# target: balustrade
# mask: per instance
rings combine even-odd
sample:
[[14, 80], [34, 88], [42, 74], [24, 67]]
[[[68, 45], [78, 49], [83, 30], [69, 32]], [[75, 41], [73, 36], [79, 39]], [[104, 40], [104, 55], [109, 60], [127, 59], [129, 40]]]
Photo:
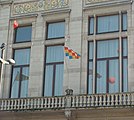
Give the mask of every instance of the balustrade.
[[0, 111], [13, 111], [30, 110], [39, 110], [56, 109], [74, 108], [86, 108], [103, 107], [116, 107], [129, 106], [134, 107], [134, 92], [130, 93], [126, 93], [112, 94], [102, 94], [84, 95], [71, 95], [55, 97], [46, 97], [28, 98], [12, 99], [14, 98], [8, 99], [0, 99]]

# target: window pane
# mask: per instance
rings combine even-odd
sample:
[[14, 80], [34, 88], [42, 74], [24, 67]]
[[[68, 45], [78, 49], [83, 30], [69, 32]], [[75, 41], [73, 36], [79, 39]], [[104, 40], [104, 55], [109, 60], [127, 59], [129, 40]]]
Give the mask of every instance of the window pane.
[[[119, 90], [119, 62], [118, 64], [119, 60], [119, 54], [118, 41], [116, 38], [115, 40], [99, 41], [97, 43], [97, 71], [96, 75], [97, 79], [97, 93], [103, 93], [107, 92], [109, 93], [118, 92]], [[99, 81], [100, 80], [102, 81]]]
[[89, 68], [88, 73], [89, 71], [88, 76], [88, 94], [92, 94], [93, 90], [92, 92], [93, 86], [92, 88], [93, 82], [93, 62], [89, 62]]
[[128, 54], [128, 46], [127, 39], [125, 38], [123, 38], [123, 56], [127, 56]]
[[55, 38], [59, 38], [64, 37], [65, 33], [65, 22], [59, 22], [57, 23], [49, 23], [48, 26], [48, 33], [47, 37], [48, 39]]
[[97, 58], [103, 58], [114, 57], [118, 57], [119, 56], [118, 53], [119, 50], [118, 45], [118, 40], [109, 40], [105, 41], [98, 41], [97, 44]]
[[128, 92], [128, 60], [127, 59], [123, 59], [123, 92]]
[[13, 68], [12, 82], [11, 87], [11, 98], [18, 98], [19, 86], [19, 82], [20, 78], [19, 74], [20, 72], [20, 68]]
[[62, 64], [58, 65], [56, 65], [56, 69], [55, 73], [56, 71], [55, 85], [55, 91], [54, 95], [57, 96], [62, 95], [63, 89], [63, 79], [64, 65]]
[[49, 46], [51, 47], [47, 47], [47, 54], [46, 59], [46, 63], [57, 62], [63, 62], [64, 60], [64, 51], [63, 46]]
[[123, 38], [123, 92], [127, 92], [128, 90], [128, 62], [127, 58], [128, 54], [128, 43], [127, 38]]
[[93, 90], [91, 89], [93, 89], [92, 84], [93, 86], [93, 62], [94, 50], [94, 46], [93, 42], [89, 42], [88, 50], [89, 56], [88, 54], [89, 59], [88, 57], [89, 61], [88, 72], [87, 76], [88, 74], [88, 82], [87, 80], [88, 86], [87, 84], [88, 89], [86, 90], [88, 90], [88, 94], [92, 94]]
[[[12, 89], [11, 90], [11, 97], [27, 97], [28, 93], [28, 88], [29, 72], [30, 56], [30, 49], [18, 49], [14, 51], [14, 58], [16, 62], [16, 63], [13, 68], [13, 70], [12, 83], [14, 82], [15, 84], [17, 83], [19, 85], [14, 85], [13, 83], [11, 86], [11, 88], [14, 88]], [[16, 95], [18, 96], [12, 95], [14, 91], [18, 94]], [[20, 69], [16, 71], [18, 72], [15, 73], [14, 72], [14, 69]], [[15, 77], [14, 76], [14, 74], [16, 75], [15, 76]], [[16, 83], [15, 81], [15, 80], [17, 81]], [[27, 68], [26, 66], [27, 64]], [[15, 79], [14, 81], [14, 78], [15, 78]]]
[[94, 46], [93, 42], [89, 42], [89, 58], [90, 60], [93, 59], [94, 55], [93, 49], [94, 51]]
[[23, 65], [31, 63], [30, 62], [30, 49], [18, 49], [20, 50], [15, 50], [15, 55], [14, 53], [15, 56], [14, 58], [16, 62], [15, 66], [16, 65]]
[[109, 93], [112, 93], [119, 92], [119, 61], [117, 60], [109, 60], [109, 72], [108, 81], [107, 81], [109, 85]]
[[89, 24], [89, 34], [93, 34], [94, 32], [94, 18], [92, 17], [90, 17]]
[[57, 96], [62, 95], [63, 82], [63, 78], [64, 68], [63, 70], [64, 64], [63, 66], [64, 58], [64, 49], [62, 45], [58, 45], [60, 46], [48, 46], [46, 49], [46, 65], [45, 80], [45, 89], [44, 93], [46, 93], [43, 95], [47, 96], [51, 96], [55, 95]]
[[33, 26], [26, 26], [24, 27], [18, 27], [16, 30], [16, 37], [15, 42], [22, 42], [31, 41], [32, 27]]
[[102, 16], [97, 18], [97, 33], [101, 33], [110, 32], [119, 31], [119, 16], [117, 15], [113, 15], [111, 16]]
[[97, 73], [96, 78], [97, 80], [97, 84], [96, 88], [97, 86], [96, 90], [97, 88], [97, 93], [106, 93], [106, 87], [107, 81], [106, 83], [107, 79], [106, 80], [107, 75], [106, 70], [107, 72], [106, 67], [106, 61], [97, 61]]
[[122, 16], [122, 30], [125, 31], [127, 30], [127, 13], [123, 13]]
[[25, 67], [22, 69], [21, 78], [21, 90], [20, 97], [27, 97], [28, 95], [28, 87], [29, 73], [29, 67]]
[[45, 92], [44, 90], [45, 96], [52, 96], [52, 89], [53, 85], [52, 87], [53, 81], [53, 74], [54, 70], [53, 72], [53, 66], [52, 65], [48, 65], [47, 67], [46, 65], [45, 79]]

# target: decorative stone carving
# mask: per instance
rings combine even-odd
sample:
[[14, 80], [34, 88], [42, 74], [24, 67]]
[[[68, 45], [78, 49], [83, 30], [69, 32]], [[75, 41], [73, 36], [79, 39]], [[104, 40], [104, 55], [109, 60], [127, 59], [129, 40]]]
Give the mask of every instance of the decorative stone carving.
[[37, 2], [31, 2], [23, 3], [15, 4], [13, 7], [13, 14], [17, 14], [30, 13], [40, 11], [47, 11], [55, 9], [66, 8], [64, 7], [69, 7], [69, 0], [41, 0]]

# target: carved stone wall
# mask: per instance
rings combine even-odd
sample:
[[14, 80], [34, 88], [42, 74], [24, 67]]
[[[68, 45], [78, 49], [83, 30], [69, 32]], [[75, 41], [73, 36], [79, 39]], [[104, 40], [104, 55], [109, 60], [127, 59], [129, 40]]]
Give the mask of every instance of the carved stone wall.
[[41, 0], [37, 2], [30, 2], [22, 3], [14, 4], [13, 9], [13, 14], [18, 14], [31, 13], [39, 11], [47, 11], [55, 9], [59, 9], [69, 7], [69, 0]]

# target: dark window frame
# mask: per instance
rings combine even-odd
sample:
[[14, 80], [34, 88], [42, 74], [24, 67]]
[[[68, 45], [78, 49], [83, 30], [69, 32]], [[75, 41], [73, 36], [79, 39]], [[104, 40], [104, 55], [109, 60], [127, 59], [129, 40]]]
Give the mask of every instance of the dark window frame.
[[[20, 70], [20, 78], [19, 76], [20, 80], [19, 78], [19, 83], [18, 87], [19, 85], [18, 93], [18, 97], [16, 98], [20, 98], [21, 92], [21, 88], [22, 74], [21, 75], [23, 68], [28, 67], [30, 67], [30, 62], [29, 64], [21, 65], [16, 65], [12, 66], [11, 74], [10, 87], [9, 98], [11, 98], [12, 88], [12, 83], [13, 79], [12, 75], [13, 77], [13, 72], [14, 68], [19, 68]], [[27, 47], [23, 48], [18, 48], [13, 50], [13, 60], [15, 56], [15, 50], [29, 49], [31, 49], [31, 47]]]
[[[127, 14], [126, 10], [125, 12], [122, 12], [121, 15], [121, 30], [122, 32], [126, 32], [127, 30], [129, 28], [126, 28], [126, 30], [123, 30], [123, 14], [124, 14], [128, 15]], [[128, 22], [128, 18], [127, 16], [127, 20]], [[127, 21], [127, 25], [128, 27], [128, 23]]]
[[[124, 92], [124, 86], [123, 88], [124, 85], [123, 80], [124, 82], [123, 73], [124, 72], [123, 65], [123, 60], [126, 59], [128, 60], [128, 41], [127, 37], [122, 37], [122, 38], [121, 42], [122, 40], [121, 44], [122, 48], [121, 53], [122, 51], [122, 55], [121, 58], [122, 56], [121, 61], [121, 66], [122, 64], [121, 68], [122, 67], [121, 73], [122, 71], [122, 77], [121, 75], [122, 79], [122, 92]], [[127, 41], [127, 56], [123, 56], [123, 39], [126, 39]], [[128, 74], [127, 73], [127, 78], [128, 78]], [[127, 85], [127, 89], [128, 88], [128, 84]], [[127, 81], [127, 82], [128, 83], [128, 80]], [[127, 72], [128, 72], [128, 71], [127, 70]]]
[[[119, 32], [120, 28], [120, 24], [119, 13], [115, 14], [104, 15], [96, 16], [96, 35], [99, 34], [103, 34], [112, 33]], [[118, 26], [118, 30], [113, 31], [103, 32], [99, 33], [98, 30], [98, 17], [102, 17], [111, 16], [115, 16], [113, 15], [118, 15], [118, 24], [119, 22]]]
[[[28, 24], [24, 25], [19, 25], [19, 27], [14, 30], [14, 42], [15, 44], [24, 43], [31, 42], [32, 38], [32, 24]], [[30, 27], [31, 25], [31, 40], [27, 41], [26, 40], [24, 41], [19, 41], [21, 42], [16, 41], [17, 34], [17, 30], [20, 28], [25, 27]]]
[[[94, 17], [93, 16], [89, 16], [88, 19], [88, 35], [93, 35], [94, 33]], [[90, 21], [92, 17], [93, 21], [93, 33], [91, 33], [90, 28]]]
[[51, 24], [63, 22], [65, 23], [65, 20], [59, 20], [61, 21], [56, 21], [46, 22], [46, 40], [50, 40], [59, 39], [65, 38], [65, 36], [61, 37], [48, 38], [48, 28], [49, 24]]
[[[95, 93], [97, 93], [97, 61], [106, 61], [106, 80], [108, 80], [109, 76], [109, 61], [112, 60], [118, 60], [118, 66], [120, 62], [119, 59], [119, 54], [117, 58], [117, 56], [115, 57], [99, 58], [97, 60], [97, 42], [99, 42], [99, 40], [97, 41], [96, 42], [96, 58], [95, 63], [96, 61], [95, 66], [96, 64], [95, 78]], [[109, 83], [110, 82], [106, 81], [106, 93], [109, 93]], [[108, 39], [111, 40], [116, 40], [117, 39], [118, 41], [118, 50], [120, 46], [119, 43], [119, 38], [112, 38], [114, 39]], [[100, 40], [102, 41], [109, 41], [107, 40], [103, 39], [105, 40]], [[118, 70], [118, 74], [120, 71], [120, 67]], [[119, 85], [118, 92], [120, 88], [120, 87]], [[120, 85], [120, 80], [119, 83]], [[120, 79], [120, 76], [119, 77]]]
[[44, 63], [44, 71], [43, 80], [43, 84], [42, 89], [43, 87], [42, 92], [42, 96], [46, 96], [44, 95], [45, 93], [44, 89], [45, 91], [45, 82], [46, 70], [46, 66], [51, 65], [52, 65], [54, 69], [53, 68], [53, 73], [52, 86], [52, 96], [56, 96], [54, 95], [55, 89], [55, 77], [56, 69], [56, 65], [58, 65], [63, 64], [64, 66], [64, 59], [63, 62], [54, 62], [46, 63], [47, 49], [47, 47], [56, 46], [63, 46], [64, 48], [64, 44], [56, 44], [54, 45], [46, 45], [45, 48], [45, 53], [44, 51], [45, 55], [45, 56], [44, 60], [45, 58]]
[[[87, 94], [89, 93], [88, 89], [89, 81], [89, 62], [93, 62], [93, 57], [91, 60], [89, 57], [89, 52], [90, 46], [89, 45], [90, 43], [94, 43], [93, 39], [92, 41], [88, 41], [88, 46], [87, 47], [88, 49], [87, 54], [88, 52], [87, 62], [88, 60], [87, 64], [88, 68], [87, 66], [87, 90], [86, 88]], [[93, 50], [93, 52], [94, 52], [94, 51]], [[93, 89], [92, 90], [93, 92]]]
[[[89, 64], [90, 60], [92, 63], [94, 60], [94, 59], [90, 59], [89, 56], [89, 49], [90, 45], [89, 47], [90, 42], [94, 42], [92, 43], [96, 42], [95, 46], [94, 46], [96, 50], [95, 56], [95, 93], [97, 93], [97, 61], [101, 61], [106, 60], [106, 62], [110, 60], [118, 60], [119, 63], [120, 61], [119, 55], [115, 57], [101, 58], [97, 58], [97, 42], [100, 41], [107, 41], [107, 39], [103, 39], [105, 40], [90, 41], [88, 41], [88, 52], [87, 50], [88, 54], [87, 61], [88, 61], [87, 66], [87, 95], [89, 93], [88, 89], [89, 85], [88, 87], [89, 72]], [[122, 64], [121, 63], [122, 69], [123, 67], [123, 59], [128, 59], [128, 54], [127, 56], [123, 56], [123, 39], [126, 38], [127, 40], [127, 37], [123, 37], [121, 43], [122, 49], [121, 50], [122, 54], [121, 58], [122, 56], [121, 60]], [[124, 90], [123, 83], [124, 85], [123, 81], [123, 74], [122, 75], [122, 80], [120, 81], [119, 82], [119, 86], [121, 81], [122, 81], [122, 93], [124, 91], [123, 88]], [[109, 89], [107, 84], [106, 91], [106, 93], [109, 93]], [[118, 39], [118, 42], [119, 44], [119, 38], [112, 38], [114, 39], [110, 39], [108, 40], [113, 40]], [[123, 73], [123, 68], [121, 71], [120, 69], [120, 66], [119, 68], [118, 72], [122, 71], [121, 72]], [[107, 63], [108, 68], [107, 66], [107, 71], [108, 69], [109, 71], [109, 66]], [[120, 45], [118, 44], [118, 48], [120, 49]], [[108, 71], [107, 72], [107, 74], [109, 74]], [[117, 89], [120, 89], [120, 85], [119, 88]], [[119, 67], [120, 65], [120, 63], [119, 65], [118, 63]], [[119, 77], [120, 79], [120, 76]], [[108, 82], [107, 83], [108, 85]], [[127, 87], [128, 89], [128, 86]]]

